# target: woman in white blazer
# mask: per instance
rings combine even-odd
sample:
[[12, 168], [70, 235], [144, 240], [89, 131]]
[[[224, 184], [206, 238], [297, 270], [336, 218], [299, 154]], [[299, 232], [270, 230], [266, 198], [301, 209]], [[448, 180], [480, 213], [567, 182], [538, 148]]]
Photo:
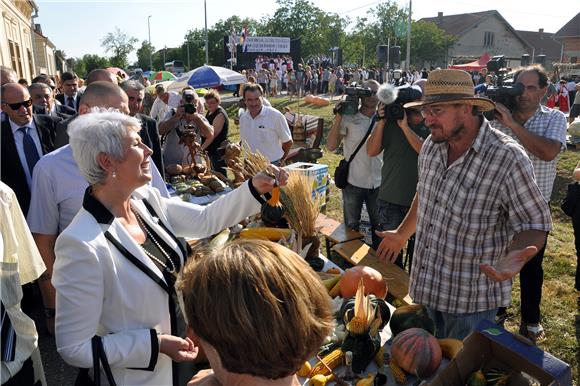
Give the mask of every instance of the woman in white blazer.
[[[101, 336], [106, 356], [117, 385], [175, 385], [192, 374], [179, 374], [177, 362], [193, 361], [198, 349], [185, 335], [185, 321], [175, 283], [186, 258], [186, 250], [176, 237], [202, 238], [216, 233], [259, 211], [262, 194], [270, 192], [275, 180], [262, 173], [206, 208], [161, 197], [158, 191], [145, 185], [151, 178], [149, 167], [151, 151], [139, 138], [140, 123], [136, 119], [117, 112], [93, 112], [79, 117], [69, 125], [70, 142], [77, 165], [90, 184], [85, 194], [82, 208], [69, 226], [61, 233], [56, 244], [56, 258], [52, 281], [56, 291], [56, 340], [58, 351], [67, 363], [82, 368], [93, 368], [91, 341], [94, 335]], [[274, 167], [273, 171], [284, 184], [288, 174]]]

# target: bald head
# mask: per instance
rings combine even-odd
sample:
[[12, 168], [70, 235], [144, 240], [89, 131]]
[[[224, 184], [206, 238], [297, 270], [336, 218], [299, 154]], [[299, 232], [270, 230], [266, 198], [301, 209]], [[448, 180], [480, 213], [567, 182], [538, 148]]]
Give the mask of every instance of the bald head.
[[3, 85], [9, 83], [17, 83], [18, 80], [16, 72], [10, 68], [9, 68], [5, 66], [0, 66], [0, 85]]
[[2, 85], [0, 89], [1, 95], [1, 106], [3, 110], [13, 122], [21, 126], [26, 125], [32, 121], [32, 105], [30, 95], [27, 89], [17, 83], [7, 83]]
[[117, 80], [116, 76], [110, 72], [104, 69], [96, 69], [92, 71], [88, 75], [87, 79], [86, 84], [89, 85], [94, 82], [98, 81], [102, 81], [109, 82], [116, 84], [118, 83]]
[[106, 81], [95, 81], [87, 86], [82, 96], [79, 108], [79, 114], [85, 114], [89, 112], [91, 108], [95, 107], [106, 108], [112, 108], [117, 109], [125, 114], [129, 114], [128, 103], [128, 99], [126, 93], [116, 84]]

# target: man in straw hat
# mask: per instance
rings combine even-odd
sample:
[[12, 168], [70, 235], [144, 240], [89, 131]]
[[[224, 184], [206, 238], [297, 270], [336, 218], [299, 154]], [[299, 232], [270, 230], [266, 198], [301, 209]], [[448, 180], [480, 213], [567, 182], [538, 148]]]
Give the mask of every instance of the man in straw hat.
[[473, 85], [469, 73], [458, 70], [437, 70], [430, 73], [425, 88], [425, 100], [407, 103], [403, 107], [420, 107], [431, 136], [426, 139], [419, 156], [419, 177], [417, 193], [407, 216], [396, 230], [378, 233], [383, 239], [378, 249], [380, 259], [393, 261], [412, 234], [416, 232], [415, 259], [411, 270], [410, 294], [416, 304], [424, 304], [435, 323], [438, 337], [465, 338], [482, 319], [494, 320], [498, 307], [509, 305], [512, 287], [511, 280], [523, 266], [545, 243], [546, 234], [551, 228], [551, 218], [548, 206], [535, 182], [532, 165], [524, 150], [512, 139], [491, 127], [481, 113], [495, 108], [494, 103], [487, 99], [473, 96]]
[[[523, 146], [532, 163], [536, 181], [546, 201], [550, 201], [554, 182], [556, 175], [557, 156], [566, 149], [566, 140], [567, 124], [565, 115], [560, 111], [541, 105], [541, 101], [546, 92], [548, 76], [540, 66], [523, 67], [514, 74], [514, 81], [523, 85], [523, 93], [515, 98], [515, 107], [513, 113], [499, 103], [496, 110], [496, 120], [491, 125], [511, 137]], [[521, 315], [520, 334], [529, 338], [534, 342], [543, 340], [546, 336], [540, 321], [540, 307], [543, 279], [542, 263], [546, 245], [524, 266], [520, 273]], [[496, 321], [501, 324], [507, 318], [506, 309], [500, 309]]]

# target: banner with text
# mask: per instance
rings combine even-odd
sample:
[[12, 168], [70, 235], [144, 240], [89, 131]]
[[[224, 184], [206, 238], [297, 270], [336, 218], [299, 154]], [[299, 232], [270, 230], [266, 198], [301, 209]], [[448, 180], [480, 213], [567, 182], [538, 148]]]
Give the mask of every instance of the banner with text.
[[243, 42], [244, 48], [244, 52], [266, 52], [289, 53], [290, 51], [290, 38], [284, 37], [270, 37], [250, 36], [245, 38], [247, 39]]

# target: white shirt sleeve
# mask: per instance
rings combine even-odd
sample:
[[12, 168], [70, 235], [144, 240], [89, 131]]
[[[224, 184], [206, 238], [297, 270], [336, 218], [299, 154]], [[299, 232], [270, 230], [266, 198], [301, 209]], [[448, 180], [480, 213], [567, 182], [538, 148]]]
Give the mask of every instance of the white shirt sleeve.
[[284, 143], [289, 141], [292, 140], [291, 132], [290, 131], [286, 118], [281, 113], [277, 113], [276, 116], [277, 123], [276, 126], [278, 134], [278, 136], [280, 139], [281, 143]]

